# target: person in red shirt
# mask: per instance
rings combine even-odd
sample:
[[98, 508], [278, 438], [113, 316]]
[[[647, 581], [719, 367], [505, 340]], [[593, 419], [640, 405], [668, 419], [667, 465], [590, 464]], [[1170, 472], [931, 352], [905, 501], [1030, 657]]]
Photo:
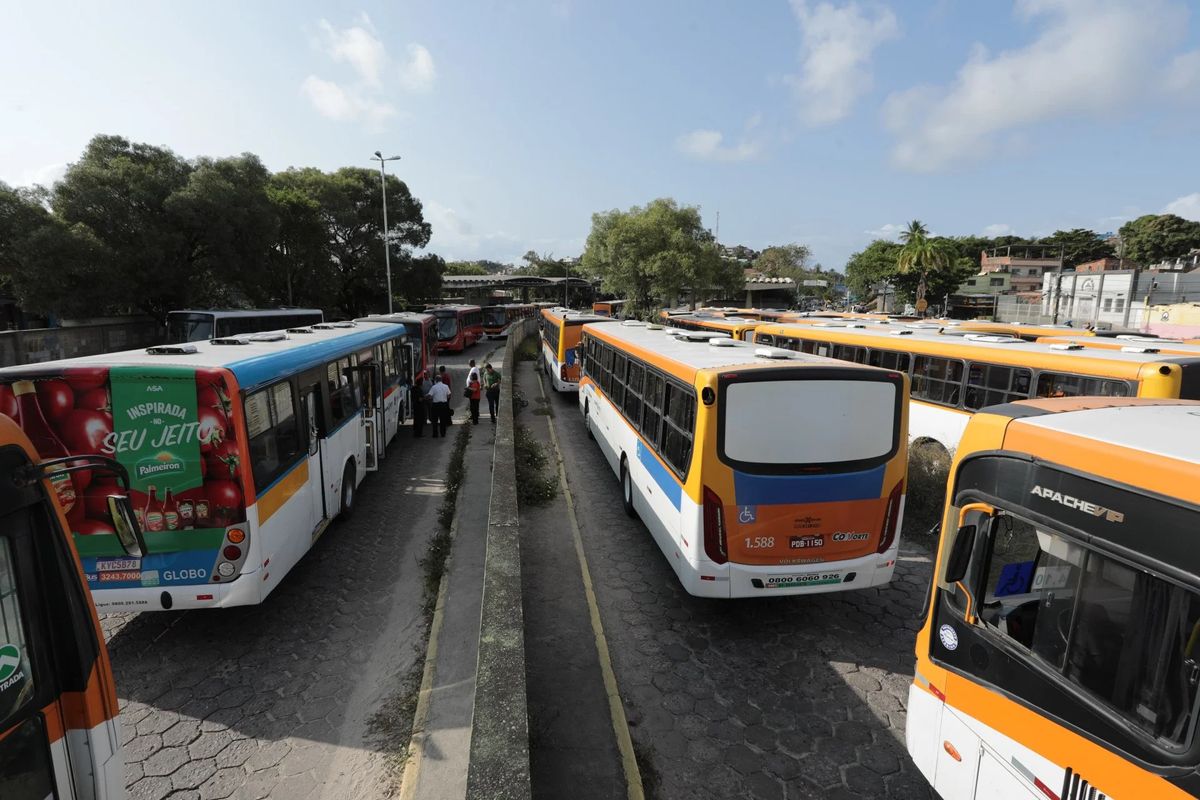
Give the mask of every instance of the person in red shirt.
[[470, 413], [470, 417], [473, 424], [478, 424], [480, 415], [481, 385], [477, 370], [469, 375], [466, 389], [469, 402]]

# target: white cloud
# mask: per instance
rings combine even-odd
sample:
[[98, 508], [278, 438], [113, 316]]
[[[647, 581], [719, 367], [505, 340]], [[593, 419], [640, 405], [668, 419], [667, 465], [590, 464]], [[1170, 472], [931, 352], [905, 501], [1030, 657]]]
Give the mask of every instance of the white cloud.
[[330, 119], [341, 121], [362, 121], [377, 127], [397, 112], [388, 98], [390, 90], [399, 89], [410, 93], [430, 91], [437, 77], [433, 56], [427, 48], [415, 42], [406, 46], [406, 57], [399, 63], [391, 57], [367, 15], [362, 12], [356, 24], [340, 29], [324, 19], [320, 20], [316, 45], [321, 52], [335, 63], [349, 65], [354, 75], [353, 81], [341, 82], [310, 75], [301, 83], [301, 90], [319, 114]]
[[436, 76], [436, 71], [432, 55], [428, 49], [418, 43], [407, 45], [408, 57], [405, 63], [400, 66], [399, 77], [401, 85], [408, 90], [414, 92], [427, 92], [432, 89]]
[[[323, 47], [328, 56], [338, 63], [349, 63], [363, 81], [372, 86], [379, 86], [381, 77], [388, 60], [386, 49], [381, 40], [364, 27], [354, 26], [343, 29], [336, 29], [327, 20], [323, 19], [318, 23], [322, 33]], [[369, 27], [371, 22], [364, 13], [362, 20]]]
[[876, 229], [864, 232], [876, 239], [883, 239], [891, 241], [895, 241], [898, 237], [908, 226], [900, 224], [887, 223]]
[[20, 174], [13, 183], [14, 186], [26, 186], [31, 187], [37, 185], [49, 187], [54, 183], [63, 178], [68, 167], [67, 163], [54, 163], [27, 170]]
[[1007, 224], [997, 223], [988, 225], [983, 228], [983, 236], [991, 238], [1015, 234], [1014, 228]]
[[1167, 204], [1167, 206], [1163, 209], [1163, 213], [1172, 214], [1194, 221], [1200, 221], [1200, 191], [1180, 197]]
[[801, 29], [802, 39], [802, 62], [800, 74], [787, 77], [800, 104], [801, 115], [807, 123], [814, 126], [833, 123], [847, 116], [858, 99], [872, 87], [870, 64], [873, 51], [884, 42], [899, 35], [899, 24], [891, 10], [881, 7], [867, 8], [855, 2], [836, 5], [830, 2], [821, 2], [813, 6], [805, 0], [792, 0], [792, 9]]
[[335, 82], [326, 80], [310, 74], [301, 84], [302, 91], [318, 113], [327, 118], [337, 121], [354, 121], [359, 120], [376, 125], [395, 115], [396, 111], [391, 105], [368, 96], [363, 96], [358, 90], [345, 88]]
[[575, 256], [582, 252], [585, 240], [581, 237], [553, 238], [529, 238], [512, 234], [503, 230], [483, 230], [484, 226], [471, 221], [460, 211], [433, 200], [423, 202], [425, 219], [432, 225], [432, 238], [426, 250], [440, 254], [445, 260], [472, 260], [487, 259], [504, 263], [519, 264], [521, 255], [530, 250], [562, 257]]
[[756, 156], [760, 149], [757, 143], [744, 138], [735, 145], [725, 145], [723, 133], [714, 130], [698, 129], [680, 136], [676, 141], [676, 148], [680, 153], [699, 160], [734, 162], [747, 160]]
[[1165, 80], [1165, 88], [1171, 92], [1184, 93], [1200, 91], [1200, 50], [1180, 54], [1174, 58], [1168, 68]]
[[[933, 171], [955, 163], [981, 158], [998, 148], [1019, 143], [1018, 131], [1040, 122], [1063, 117], [1108, 118], [1156, 93], [1167, 78], [1166, 58], [1186, 27], [1186, 12], [1180, 5], [1166, 0], [1017, 0], [1018, 13], [1027, 20], [1040, 22], [1040, 31], [1028, 45], [993, 55], [978, 44], [949, 87], [920, 86], [890, 95], [884, 106], [885, 122], [899, 137], [892, 156], [898, 166], [919, 171]], [[1178, 68], [1184, 72], [1190, 60]]]

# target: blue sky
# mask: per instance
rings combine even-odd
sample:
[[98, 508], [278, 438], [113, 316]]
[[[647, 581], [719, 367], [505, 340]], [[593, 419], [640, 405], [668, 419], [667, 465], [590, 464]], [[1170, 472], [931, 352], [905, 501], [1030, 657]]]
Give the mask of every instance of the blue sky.
[[269, 167], [363, 165], [377, 148], [404, 157], [392, 165], [424, 204], [435, 231], [430, 249], [448, 258], [516, 259], [529, 248], [566, 257], [580, 253], [594, 212], [668, 196], [699, 206], [723, 242], [758, 247], [795, 241], [809, 245], [823, 265], [840, 269], [850, 253], [916, 216], [940, 234], [992, 233], [1045, 234], [1063, 226], [1114, 230], [1130, 216], [1167, 210], [1200, 220], [1200, 3], [1195, 0], [936, 0], [902, 3], [729, 0], [459, 2], [407, 0], [341, 6], [304, 2], [120, 3], [78, 8], [57, 2], [7, 3], [0, 47], [0, 179], [13, 185], [53, 181], [95, 133], [114, 133], [172, 148], [188, 157], [256, 152]]

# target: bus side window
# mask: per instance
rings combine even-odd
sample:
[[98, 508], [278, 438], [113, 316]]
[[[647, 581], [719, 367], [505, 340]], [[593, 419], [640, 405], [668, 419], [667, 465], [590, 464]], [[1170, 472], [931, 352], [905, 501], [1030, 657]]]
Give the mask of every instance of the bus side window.
[[258, 490], [262, 491], [291, 467], [304, 451], [292, 384], [286, 380], [246, 396], [245, 405], [252, 473]]
[[331, 362], [327, 365], [327, 386], [330, 396], [331, 428], [335, 427], [358, 410], [360, 402], [357, 391], [357, 383], [355, 374], [351, 367], [349, 358], [344, 358], [339, 361]]

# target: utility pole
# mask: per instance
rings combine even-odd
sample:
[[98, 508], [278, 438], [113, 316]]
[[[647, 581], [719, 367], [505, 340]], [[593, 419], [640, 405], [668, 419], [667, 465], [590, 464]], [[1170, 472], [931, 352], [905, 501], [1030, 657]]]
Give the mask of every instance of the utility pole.
[[393, 300], [390, 261], [390, 230], [388, 225], [387, 216], [386, 179], [385, 162], [400, 160], [401, 156], [383, 157], [380, 151], [375, 151], [372, 160], [379, 160], [381, 175], [381, 187], [383, 211], [383, 229], [382, 234], [385, 256], [386, 282], [387, 288], [387, 302], [388, 314], [393, 314]]

